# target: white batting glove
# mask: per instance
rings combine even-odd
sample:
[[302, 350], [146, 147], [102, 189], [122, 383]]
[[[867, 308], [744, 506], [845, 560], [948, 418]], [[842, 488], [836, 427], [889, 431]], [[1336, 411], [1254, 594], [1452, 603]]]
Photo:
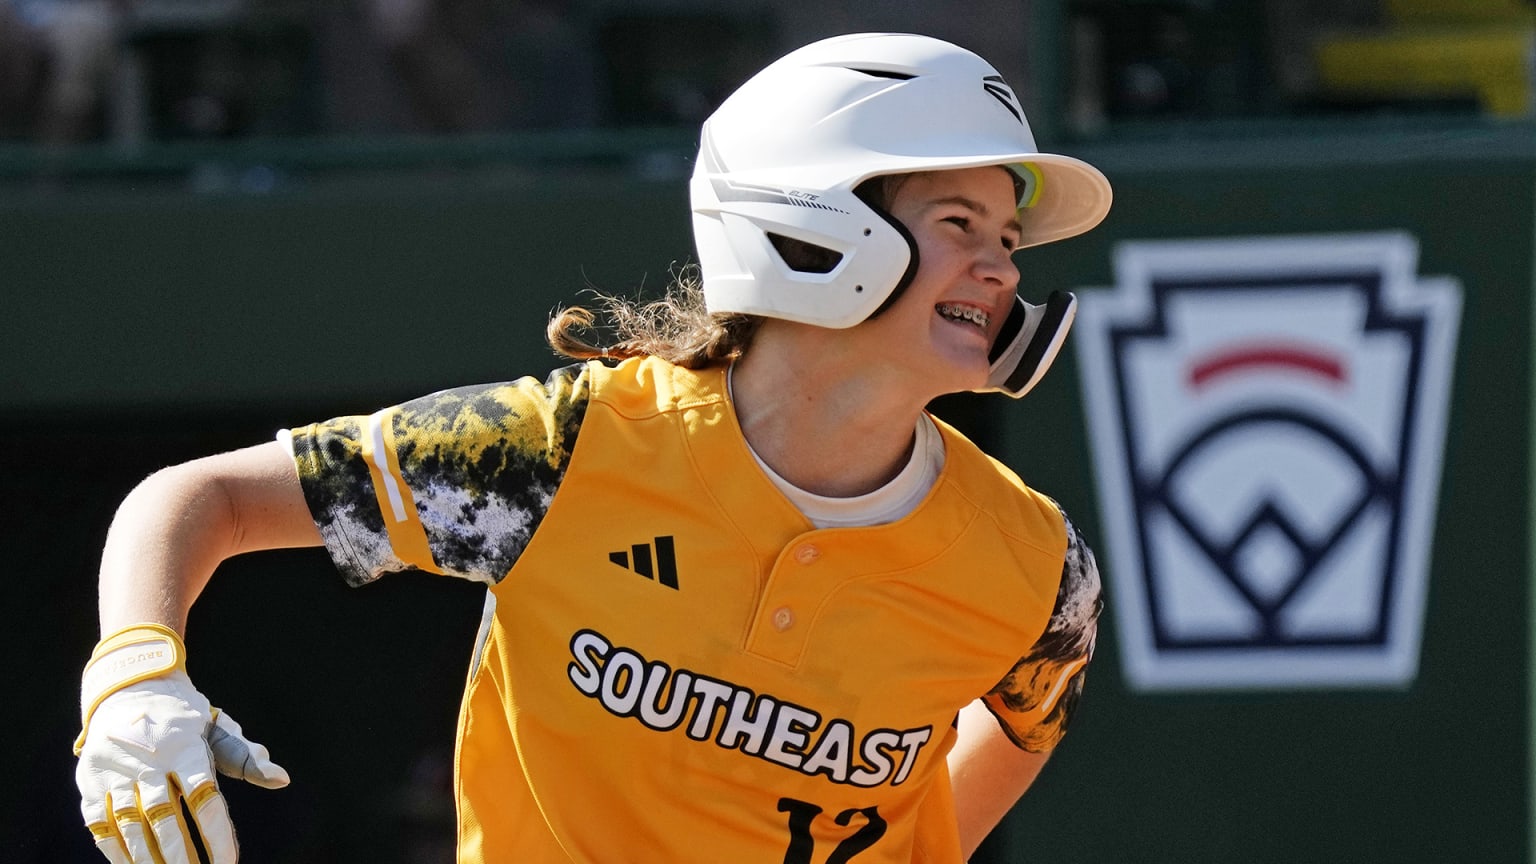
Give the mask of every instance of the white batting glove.
[[[113, 864], [194, 864], [198, 861], [189, 830], [195, 827], [213, 864], [235, 864], [239, 851], [225, 802], [219, 791], [214, 771], [268, 788], [279, 788], [290, 782], [287, 772], [270, 760], [267, 748], [246, 739], [236, 721], [214, 708], [192, 684], [184, 669], [185, 650], [175, 631], [151, 623], [121, 630], [98, 643], [82, 681], [82, 731], [74, 749], [79, 758], [76, 774], [82, 814], [99, 850]], [[192, 816], [193, 827], [183, 820], [182, 801]]]

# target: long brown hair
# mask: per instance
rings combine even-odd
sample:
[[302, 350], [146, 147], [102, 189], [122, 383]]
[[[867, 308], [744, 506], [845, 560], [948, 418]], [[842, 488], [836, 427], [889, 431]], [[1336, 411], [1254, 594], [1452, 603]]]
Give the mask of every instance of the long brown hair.
[[[706, 309], [701, 282], [696, 267], [677, 272], [661, 298], [631, 299], [600, 293], [596, 295], [597, 312], [579, 304], [556, 309], [546, 328], [546, 339], [555, 353], [576, 359], [609, 358], [619, 360], [641, 356], [656, 356], [683, 367], [695, 369], [732, 361], [745, 352], [761, 319], [755, 316], [727, 313], [712, 314]], [[613, 339], [606, 344], [577, 334], [583, 331], [598, 333], [610, 330]], [[604, 321], [598, 325], [599, 313]]]

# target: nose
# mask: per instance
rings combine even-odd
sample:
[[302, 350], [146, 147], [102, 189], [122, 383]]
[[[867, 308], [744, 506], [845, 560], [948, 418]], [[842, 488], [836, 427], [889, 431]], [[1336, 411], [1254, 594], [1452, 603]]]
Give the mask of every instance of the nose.
[[978, 279], [990, 285], [1006, 289], [1010, 292], [1016, 291], [1020, 278], [1020, 272], [1010, 252], [1000, 244], [987, 249], [979, 250], [973, 264], [973, 272]]

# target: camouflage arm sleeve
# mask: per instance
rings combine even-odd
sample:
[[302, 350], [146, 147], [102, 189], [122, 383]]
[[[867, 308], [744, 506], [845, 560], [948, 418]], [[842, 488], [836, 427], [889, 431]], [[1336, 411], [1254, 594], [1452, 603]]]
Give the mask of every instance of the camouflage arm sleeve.
[[1097, 622], [1103, 603], [1099, 574], [1094, 555], [1065, 513], [1067, 545], [1055, 606], [1045, 630], [1027, 655], [1023, 657], [983, 699], [1017, 747], [1033, 752], [1046, 752], [1062, 739], [1079, 700], [1096, 639]]
[[445, 390], [363, 417], [342, 417], [291, 431], [294, 456], [308, 505], [336, 565], [350, 584], [361, 585], [389, 572], [415, 568], [488, 583], [499, 581], [511, 568], [547, 511], [570, 458], [589, 395], [585, 365], [557, 369], [543, 384], [534, 379]]

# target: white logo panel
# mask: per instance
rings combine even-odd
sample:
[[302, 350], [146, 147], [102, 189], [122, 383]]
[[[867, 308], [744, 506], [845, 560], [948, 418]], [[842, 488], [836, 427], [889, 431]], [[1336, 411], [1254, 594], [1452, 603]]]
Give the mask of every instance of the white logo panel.
[[1460, 286], [1450, 278], [1418, 276], [1415, 239], [1396, 232], [1385, 233], [1122, 243], [1115, 249], [1116, 288], [1082, 292], [1076, 332], [1119, 639], [1129, 682], [1137, 689], [1185, 689], [1407, 685], [1416, 674], [1460, 305]]

